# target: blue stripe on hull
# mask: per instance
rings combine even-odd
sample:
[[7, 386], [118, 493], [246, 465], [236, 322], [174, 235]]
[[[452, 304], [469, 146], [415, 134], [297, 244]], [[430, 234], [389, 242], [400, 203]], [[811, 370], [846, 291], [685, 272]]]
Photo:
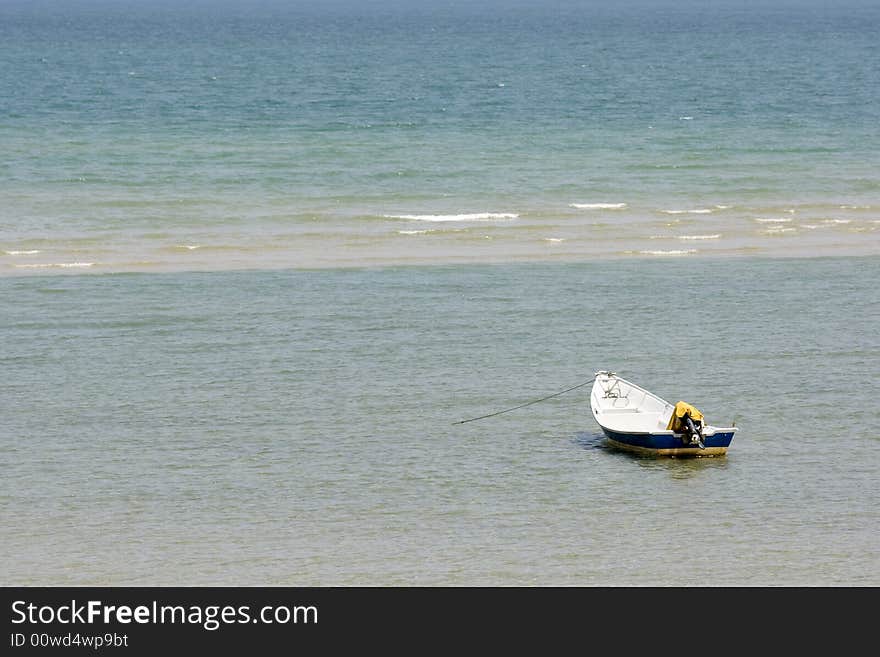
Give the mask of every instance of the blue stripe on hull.
[[655, 453], [665, 455], [716, 455], [725, 454], [734, 436], [734, 432], [717, 432], [713, 435], [706, 437], [704, 441], [705, 449], [687, 445], [674, 435], [670, 434], [626, 433], [612, 431], [603, 427], [603, 431], [610, 441], [619, 447], [645, 453]]

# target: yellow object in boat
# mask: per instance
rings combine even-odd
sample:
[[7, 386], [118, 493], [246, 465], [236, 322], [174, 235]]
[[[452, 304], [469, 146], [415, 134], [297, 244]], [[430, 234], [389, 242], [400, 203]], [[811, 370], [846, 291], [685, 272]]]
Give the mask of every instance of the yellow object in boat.
[[694, 421], [703, 421], [703, 414], [693, 406], [683, 401], [676, 402], [676, 404], [668, 425], [666, 430], [672, 430], [679, 433], [685, 426], [683, 420], [685, 416], [689, 416]]

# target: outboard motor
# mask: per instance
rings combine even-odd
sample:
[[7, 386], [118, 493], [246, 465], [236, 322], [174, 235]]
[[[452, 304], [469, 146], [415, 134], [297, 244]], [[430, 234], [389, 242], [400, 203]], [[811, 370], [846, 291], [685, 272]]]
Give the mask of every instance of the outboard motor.
[[677, 434], [681, 434], [681, 440], [687, 445], [698, 445], [701, 449], [705, 449], [703, 434], [703, 416], [701, 412], [691, 405], [682, 401], [676, 403], [667, 428]]
[[695, 423], [688, 413], [683, 418], [686, 431], [685, 434], [689, 439], [689, 443], [692, 444], [696, 443], [701, 449], [705, 449], [702, 433], [702, 424], [699, 420]]

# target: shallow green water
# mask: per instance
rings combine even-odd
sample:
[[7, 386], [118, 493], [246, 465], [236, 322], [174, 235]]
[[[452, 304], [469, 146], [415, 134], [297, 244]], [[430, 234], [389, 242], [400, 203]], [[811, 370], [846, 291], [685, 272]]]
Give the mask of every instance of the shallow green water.
[[[3, 459], [0, 581], [6, 584], [307, 584], [877, 585], [878, 548], [876, 396], [880, 264], [876, 258], [845, 258], [628, 261], [287, 271], [5, 277], [0, 282], [0, 350]], [[587, 380], [597, 369], [612, 369], [668, 399], [691, 401], [712, 421], [740, 426], [727, 458], [692, 460], [645, 459], [609, 450], [589, 412], [586, 388], [494, 418], [455, 426], [453, 422], [517, 405]]]

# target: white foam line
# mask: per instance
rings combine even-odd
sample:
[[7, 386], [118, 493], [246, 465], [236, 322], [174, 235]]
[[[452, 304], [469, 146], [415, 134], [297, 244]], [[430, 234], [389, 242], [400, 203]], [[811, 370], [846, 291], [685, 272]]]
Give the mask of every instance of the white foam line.
[[487, 213], [476, 213], [449, 215], [382, 215], [386, 218], [436, 222], [475, 221], [509, 220], [518, 218], [519, 214], [509, 213]]
[[719, 239], [721, 236], [721, 234], [712, 234], [710, 235], [683, 235], [677, 236], [677, 239], [684, 240], [710, 240]]
[[41, 250], [8, 250], [3, 252], [7, 255], [13, 256], [28, 255], [33, 255], [41, 253]]
[[558, 238], [546, 237], [548, 238], [543, 238], [543, 241], [551, 242], [553, 243], [557, 243], [565, 241], [565, 238]]
[[671, 215], [688, 214], [709, 214], [713, 212], [713, 210], [708, 208], [698, 208], [700, 209], [686, 210], [662, 210], [663, 213]]
[[755, 218], [754, 221], [761, 223], [787, 223], [793, 220], [790, 218]]
[[627, 207], [627, 203], [570, 203], [569, 207], [580, 209], [621, 209]]
[[29, 264], [19, 264], [14, 266], [18, 268], [82, 268], [94, 266], [97, 263], [91, 262], [74, 262], [70, 263], [51, 263]]
[[661, 256], [670, 255], [686, 255], [695, 253], [698, 251], [695, 249], [689, 249], [685, 250], [645, 250], [639, 251], [640, 254], [649, 255], [657, 255]]

